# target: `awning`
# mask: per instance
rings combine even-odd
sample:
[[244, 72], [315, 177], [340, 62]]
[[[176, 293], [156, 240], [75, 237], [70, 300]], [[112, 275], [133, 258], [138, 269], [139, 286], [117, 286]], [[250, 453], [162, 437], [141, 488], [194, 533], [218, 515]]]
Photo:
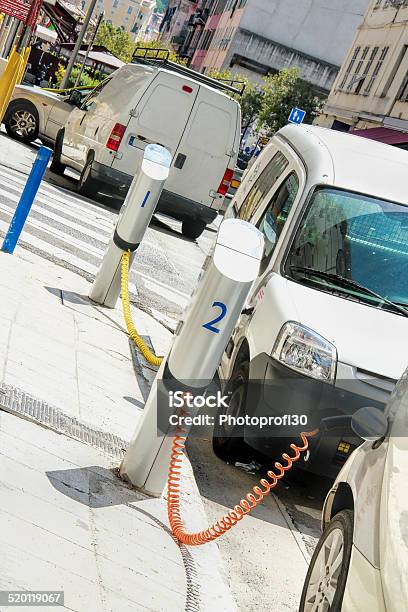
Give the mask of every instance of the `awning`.
[[[125, 65], [125, 63], [111, 54], [99, 51], [90, 51], [89, 56], [88, 54], [88, 59], [96, 63], [101, 64], [115, 68], [119, 68]], [[85, 56], [85, 51], [80, 51], [78, 55]]]
[[381, 142], [386, 144], [393, 145], [403, 144], [408, 143], [408, 133], [403, 132], [382, 127], [378, 127], [376, 128], [372, 128], [361, 130], [355, 130], [351, 132], [354, 135], [363, 137]]
[[58, 36], [56, 32], [45, 27], [39, 24], [38, 24], [36, 28], [35, 35], [42, 40], [53, 44], [57, 40]]

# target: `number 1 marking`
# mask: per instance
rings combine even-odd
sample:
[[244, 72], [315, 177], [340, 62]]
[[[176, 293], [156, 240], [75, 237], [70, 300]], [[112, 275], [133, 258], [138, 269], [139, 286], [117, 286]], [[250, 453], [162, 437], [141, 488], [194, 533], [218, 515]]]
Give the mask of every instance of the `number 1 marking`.
[[203, 327], [214, 333], [220, 333], [220, 329], [216, 327], [215, 328], [215, 324], [220, 322], [221, 320], [225, 318], [226, 315], [228, 310], [226, 305], [224, 303], [218, 302], [214, 302], [212, 305], [213, 308], [219, 308], [221, 312], [220, 313], [216, 318], [207, 323], [202, 326]]
[[149, 190], [146, 194], [144, 199], [141, 205], [142, 208], [144, 208], [148, 200], [151, 193]]

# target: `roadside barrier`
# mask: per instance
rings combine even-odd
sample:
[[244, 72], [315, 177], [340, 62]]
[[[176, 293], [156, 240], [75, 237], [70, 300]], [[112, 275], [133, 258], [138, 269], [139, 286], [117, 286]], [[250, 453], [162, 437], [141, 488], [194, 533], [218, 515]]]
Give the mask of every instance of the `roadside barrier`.
[[8, 230], [5, 236], [1, 250], [7, 253], [13, 253], [26, 221], [43, 177], [52, 154], [52, 150], [42, 145], [39, 150], [35, 161], [12, 219]]

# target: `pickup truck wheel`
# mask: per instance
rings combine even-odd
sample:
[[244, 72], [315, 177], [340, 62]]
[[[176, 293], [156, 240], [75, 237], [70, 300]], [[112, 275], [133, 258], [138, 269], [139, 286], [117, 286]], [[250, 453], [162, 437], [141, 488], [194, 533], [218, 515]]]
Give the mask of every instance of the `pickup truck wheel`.
[[215, 421], [213, 436], [213, 449], [216, 455], [222, 460], [234, 462], [238, 460], [242, 460], [247, 459], [248, 449], [244, 441], [242, 426], [226, 423], [220, 424], [220, 415], [227, 415], [236, 419], [239, 416], [244, 416], [249, 372], [249, 366], [248, 362], [243, 362], [233, 374], [226, 387], [226, 395], [230, 393], [228, 408], [223, 407], [219, 408]]
[[82, 171], [78, 186], [78, 191], [80, 194], [90, 198], [94, 198], [98, 193], [99, 189], [98, 187], [98, 183], [93, 179], [91, 174], [93, 158], [89, 158], [85, 166]]
[[193, 220], [189, 219], [185, 219], [182, 223], [182, 234], [187, 237], [192, 239], [196, 239], [202, 234], [206, 227], [206, 224], [202, 221]]
[[51, 163], [50, 168], [51, 171], [58, 175], [63, 175], [66, 169], [66, 165], [61, 163], [62, 143], [63, 143], [64, 131], [59, 131], [57, 135], [55, 146]]
[[27, 101], [23, 100], [19, 100], [11, 103], [6, 113], [4, 120], [5, 128], [7, 133], [10, 137], [23, 143], [30, 143], [36, 140], [39, 134], [39, 118], [37, 110], [34, 105]]

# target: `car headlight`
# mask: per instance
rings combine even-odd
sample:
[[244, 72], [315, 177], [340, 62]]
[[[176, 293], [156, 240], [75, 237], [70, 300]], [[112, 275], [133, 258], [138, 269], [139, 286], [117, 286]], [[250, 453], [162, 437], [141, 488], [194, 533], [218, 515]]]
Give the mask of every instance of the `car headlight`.
[[273, 350], [272, 357], [276, 360], [290, 368], [302, 374], [322, 381], [331, 383], [335, 381], [337, 361], [337, 351], [334, 345], [312, 330], [297, 323], [293, 322], [287, 322], [282, 328], [277, 339]]

